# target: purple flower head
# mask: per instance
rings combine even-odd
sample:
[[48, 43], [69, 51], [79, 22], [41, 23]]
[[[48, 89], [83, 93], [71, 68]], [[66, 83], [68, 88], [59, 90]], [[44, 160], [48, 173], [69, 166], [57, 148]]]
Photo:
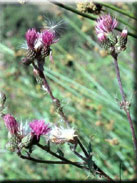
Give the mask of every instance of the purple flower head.
[[108, 14], [109, 15], [104, 15], [100, 17], [99, 18], [97, 21], [96, 29], [96, 33], [98, 34], [103, 33], [108, 33], [114, 31], [112, 30], [116, 28], [114, 27], [116, 27], [118, 23], [116, 19], [114, 19]]
[[34, 47], [35, 42], [38, 37], [38, 34], [34, 28], [31, 29], [30, 29], [26, 32], [26, 36], [27, 44], [29, 48], [33, 49]]
[[12, 115], [8, 114], [7, 114], [3, 116], [3, 119], [5, 123], [6, 128], [7, 127], [11, 134], [17, 134], [18, 130], [18, 124], [16, 120]]
[[54, 31], [46, 30], [42, 32], [42, 41], [44, 46], [46, 46], [46, 47], [51, 45], [52, 44], [56, 43], [58, 40], [55, 40], [55, 32]]
[[43, 135], [47, 134], [50, 130], [49, 125], [44, 123], [46, 122], [43, 120], [33, 120], [32, 123], [31, 121], [29, 125], [32, 130], [32, 134], [36, 135], [38, 139], [41, 135]]

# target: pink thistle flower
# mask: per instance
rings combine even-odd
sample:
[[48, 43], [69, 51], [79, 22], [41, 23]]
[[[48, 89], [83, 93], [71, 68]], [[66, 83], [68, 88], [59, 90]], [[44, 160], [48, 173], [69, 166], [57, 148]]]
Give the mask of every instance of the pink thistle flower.
[[58, 40], [55, 40], [55, 33], [54, 32], [49, 30], [46, 30], [42, 32], [42, 39], [43, 45], [47, 47], [51, 45], [52, 44], [56, 43]]
[[34, 47], [35, 42], [38, 37], [38, 34], [34, 28], [31, 29], [30, 29], [26, 32], [26, 36], [27, 44], [29, 48], [33, 49]]
[[44, 123], [46, 122], [43, 120], [33, 120], [32, 123], [31, 121], [29, 125], [32, 130], [32, 134], [36, 135], [38, 139], [41, 135], [43, 135], [47, 134], [50, 130], [49, 125]]
[[97, 36], [99, 41], [102, 42], [106, 41], [106, 39], [107, 39], [105, 34], [103, 33], [99, 33]]
[[104, 15], [100, 17], [99, 17], [98, 21], [97, 19], [96, 31], [97, 34], [104, 33], [108, 33], [113, 31], [114, 28], [115, 30], [115, 26], [116, 27], [118, 23], [116, 19], [111, 19], [113, 18], [109, 15]]
[[128, 32], [126, 29], [123, 29], [121, 33], [121, 37], [126, 38], [127, 38]]
[[7, 127], [11, 134], [17, 134], [18, 130], [18, 124], [16, 120], [12, 115], [8, 114], [7, 114], [3, 116], [3, 119], [5, 123], [6, 128]]

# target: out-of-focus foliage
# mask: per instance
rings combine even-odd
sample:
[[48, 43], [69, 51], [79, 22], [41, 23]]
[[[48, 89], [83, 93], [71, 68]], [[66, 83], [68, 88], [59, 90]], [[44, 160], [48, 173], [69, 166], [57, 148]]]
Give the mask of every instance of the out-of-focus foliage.
[[[96, 40], [95, 32], [94, 28], [95, 22], [89, 20], [68, 12], [62, 10], [52, 5], [48, 6], [44, 5], [35, 6], [26, 4], [28, 5], [5, 5], [1, 6], [1, 19], [0, 68], [0, 90], [3, 90], [7, 96], [7, 111], [15, 116], [18, 121], [30, 121], [33, 119], [45, 119], [46, 122], [59, 123], [63, 123], [61, 119], [57, 114], [48, 95], [42, 89], [40, 85], [33, 76], [33, 72], [31, 67], [27, 68], [21, 64], [21, 59], [24, 53], [20, 47], [24, 42], [25, 33], [27, 29], [34, 27], [41, 30], [44, 21], [44, 17], [50, 17], [50, 13], [55, 19], [63, 19], [66, 24], [65, 33], [57, 44], [52, 46], [53, 51], [54, 65], [47, 58], [45, 62], [45, 73], [53, 91], [54, 95], [60, 99], [71, 124], [78, 132], [86, 147], [90, 141], [92, 144], [94, 159], [100, 168], [104, 170], [107, 174], [113, 178], [119, 178], [120, 164], [121, 168], [122, 179], [133, 178], [134, 174], [133, 165], [134, 167], [132, 138], [130, 128], [124, 112], [120, 108], [118, 104], [121, 100], [112, 58], [106, 55], [105, 51], [100, 48]], [[68, 165], [52, 165], [38, 164], [21, 159], [14, 153], [8, 152], [5, 147], [7, 140], [7, 131], [1, 119], [0, 126], [0, 179], [64, 179], [68, 178], [75, 179], [87, 179], [93, 177], [85, 171], [79, 169]], [[133, 46], [134, 40], [129, 38], [127, 50], [119, 55], [119, 62], [124, 89], [128, 97], [128, 100], [132, 101], [131, 113], [133, 114], [133, 55]], [[52, 159], [54, 158], [36, 148], [34, 151], [35, 157], [46, 159]], [[65, 152], [66, 156], [74, 160], [74, 157], [70, 151], [68, 145], [60, 146]], [[133, 6], [122, 4], [129, 10]], [[127, 17], [121, 16], [124, 21], [130, 20]], [[119, 14], [113, 12], [113, 16], [119, 17]], [[124, 25], [119, 25], [124, 28]]]

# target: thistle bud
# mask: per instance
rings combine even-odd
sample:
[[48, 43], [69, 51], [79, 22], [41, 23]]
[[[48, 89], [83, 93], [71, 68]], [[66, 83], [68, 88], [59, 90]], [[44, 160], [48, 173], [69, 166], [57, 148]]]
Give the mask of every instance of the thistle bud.
[[26, 57], [22, 60], [22, 63], [25, 65], [30, 65], [34, 60], [36, 56], [36, 54], [34, 50], [28, 49], [26, 53]]
[[128, 33], [129, 32], [125, 29], [124, 28], [121, 34], [121, 37], [126, 38], [127, 38]]
[[6, 148], [8, 151], [15, 152], [16, 148], [17, 147], [13, 146], [15, 145], [9, 142], [6, 144]]
[[111, 45], [110, 41], [109, 41], [104, 33], [99, 33], [97, 36], [101, 46], [103, 48], [106, 50], [108, 50], [111, 46]]
[[121, 32], [119, 44], [122, 49], [125, 49], [126, 47], [127, 40], [128, 32], [126, 29], [122, 29], [124, 30]]
[[31, 133], [22, 138], [21, 142], [18, 147], [22, 149], [24, 146], [26, 148], [31, 144], [33, 137], [31, 134]]
[[50, 52], [50, 47], [43, 47], [41, 51], [41, 55], [43, 59], [44, 58], [48, 56], [49, 56]]
[[115, 46], [116, 42], [117, 44], [117, 39], [114, 33], [112, 32], [111, 32], [107, 34], [107, 38], [108, 38], [112, 46]]
[[8, 137], [9, 141], [7, 145], [6, 143], [6, 147], [9, 151], [14, 152], [15, 152], [15, 151], [18, 147], [18, 145], [20, 141], [20, 140], [16, 135], [12, 134], [12, 136], [9, 132], [8, 134]]
[[3, 119], [5, 123], [5, 125], [8, 129], [11, 134], [17, 134], [18, 130], [18, 124], [16, 120], [12, 115], [8, 114], [7, 114], [3, 116]]

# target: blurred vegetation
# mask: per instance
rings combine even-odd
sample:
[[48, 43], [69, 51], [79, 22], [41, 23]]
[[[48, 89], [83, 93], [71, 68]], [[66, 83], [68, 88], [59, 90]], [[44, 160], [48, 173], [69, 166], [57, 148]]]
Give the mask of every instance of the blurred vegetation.
[[[34, 27], [40, 30], [46, 18], [53, 16], [55, 20], [63, 19], [66, 25], [65, 33], [57, 44], [52, 46], [53, 52], [54, 63], [53, 65], [47, 57], [45, 64], [45, 73], [47, 76], [54, 95], [60, 99], [71, 124], [78, 132], [85, 146], [91, 141], [92, 144], [94, 159], [98, 166], [106, 172], [110, 177], [119, 179], [120, 165], [121, 167], [121, 179], [130, 179], [134, 177], [134, 157], [131, 133], [129, 125], [125, 115], [118, 105], [121, 99], [112, 58], [106, 54], [106, 52], [100, 48], [97, 42], [94, 28], [95, 22], [59, 8], [54, 5], [34, 5], [26, 4], [22, 5], [18, 4], [8, 5], [9, 4], [0, 6], [0, 31], [1, 35], [0, 50], [0, 90], [3, 90], [7, 96], [7, 111], [15, 116], [20, 121], [30, 121], [33, 119], [45, 119], [45, 121], [54, 123], [58, 122], [62, 123], [62, 119], [57, 114], [48, 95], [41, 88], [40, 83], [37, 83], [31, 67], [27, 68], [20, 63], [24, 53], [21, 48], [25, 38], [26, 29]], [[0, 180], [7, 179], [48, 179], [52, 180], [59, 179], [82, 179], [87, 180], [95, 177], [85, 171], [76, 168], [69, 165], [52, 165], [38, 164], [21, 159], [14, 153], [8, 152], [5, 147], [7, 140], [7, 131], [1, 119], [0, 128]], [[119, 58], [119, 62], [124, 89], [127, 95], [128, 100], [132, 102], [131, 112], [134, 120], [133, 109], [135, 105], [133, 99], [134, 94], [133, 87], [133, 54], [134, 39], [130, 36], [128, 42], [126, 51], [120, 54]], [[105, 7], [106, 11], [126, 22], [128, 22], [134, 27], [133, 20]], [[53, 158], [37, 149], [34, 152], [35, 156], [44, 159], [53, 159]], [[74, 157], [69, 149], [68, 144], [60, 147], [65, 150], [65, 155], [74, 161]], [[133, 5], [120, 3], [116, 5], [128, 11], [133, 11]], [[125, 26], [119, 22], [119, 27], [124, 28]]]

